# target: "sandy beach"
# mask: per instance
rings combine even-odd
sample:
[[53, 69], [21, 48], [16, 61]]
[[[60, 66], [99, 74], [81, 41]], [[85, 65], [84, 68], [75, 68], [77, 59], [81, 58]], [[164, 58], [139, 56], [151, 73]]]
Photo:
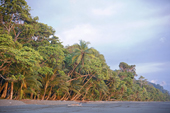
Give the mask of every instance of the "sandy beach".
[[170, 102], [141, 102], [115, 101], [94, 101], [86, 102], [66, 101], [59, 101], [33, 100], [0, 100], [0, 113], [32, 113], [30, 112], [39, 113], [170, 113]]

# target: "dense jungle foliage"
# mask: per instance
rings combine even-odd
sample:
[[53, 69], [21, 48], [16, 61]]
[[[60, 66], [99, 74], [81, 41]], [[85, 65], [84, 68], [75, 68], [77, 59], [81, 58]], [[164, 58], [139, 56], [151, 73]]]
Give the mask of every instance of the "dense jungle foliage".
[[107, 100], [112, 101], [116, 100], [137, 101], [170, 101], [170, 94], [166, 91], [162, 92], [151, 85], [147, 81], [143, 76], [140, 76], [138, 80], [133, 77], [137, 76], [135, 69], [135, 65], [129, 65], [123, 62], [121, 62], [119, 66], [121, 69], [112, 71], [106, 63], [104, 56], [97, 51], [96, 49], [88, 47], [89, 43], [82, 40], [80, 40], [80, 43], [65, 47], [62, 44], [59, 40], [59, 38], [54, 35], [55, 31], [52, 27], [47, 25], [43, 23], [38, 22], [38, 17], [32, 17], [30, 13], [29, 14], [30, 9], [25, 0], [1, 0], [0, 13], [0, 97], [8, 99], [29, 99], [52, 100], [79, 100], [84, 101]]

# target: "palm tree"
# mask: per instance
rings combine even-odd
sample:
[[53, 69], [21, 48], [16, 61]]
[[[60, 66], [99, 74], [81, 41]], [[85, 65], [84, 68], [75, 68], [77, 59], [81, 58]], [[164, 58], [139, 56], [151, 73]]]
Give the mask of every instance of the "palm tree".
[[88, 48], [88, 44], [89, 44], [91, 43], [80, 40], [80, 44], [77, 44], [73, 45], [75, 48], [73, 53], [72, 54], [73, 58], [72, 56], [72, 62], [75, 64], [72, 70], [68, 75], [69, 76], [73, 73], [76, 68], [80, 63], [81, 61], [82, 68], [84, 66], [84, 62], [85, 58], [94, 57], [93, 52], [93, 48]]
[[49, 84], [50, 88], [48, 95], [46, 99], [47, 101], [49, 99], [52, 93], [53, 87], [56, 87], [56, 90], [59, 90], [57, 91], [61, 90], [65, 92], [68, 92], [68, 89], [69, 83], [67, 82], [69, 78], [70, 77], [66, 76], [66, 74], [62, 71], [58, 70], [56, 74], [55, 73], [51, 79]]
[[45, 67], [42, 67], [40, 72], [42, 75], [42, 83], [44, 87], [44, 91], [43, 94], [42, 99], [43, 101], [46, 94], [47, 89], [50, 83], [53, 79], [54, 78], [54, 74], [52, 70], [54, 69], [48, 67], [44, 66]]

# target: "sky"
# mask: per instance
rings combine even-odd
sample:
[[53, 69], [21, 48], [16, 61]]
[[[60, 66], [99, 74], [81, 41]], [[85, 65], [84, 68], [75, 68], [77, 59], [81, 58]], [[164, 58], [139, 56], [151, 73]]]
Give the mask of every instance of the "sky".
[[162, 85], [166, 90], [170, 91], [170, 0], [26, 0], [28, 5], [32, 8], [30, 12], [33, 17], [37, 16], [39, 17], [39, 21], [53, 27], [56, 31], [55, 35], [59, 37], [64, 46], [71, 45], [77, 43], [81, 40], [88, 41], [92, 44], [88, 46], [97, 49], [100, 53], [104, 55], [107, 63], [112, 70], [119, 69], [119, 62], [125, 62], [130, 65], [136, 65], [136, 71], [138, 75], [137, 79], [142, 75], [150, 82]]

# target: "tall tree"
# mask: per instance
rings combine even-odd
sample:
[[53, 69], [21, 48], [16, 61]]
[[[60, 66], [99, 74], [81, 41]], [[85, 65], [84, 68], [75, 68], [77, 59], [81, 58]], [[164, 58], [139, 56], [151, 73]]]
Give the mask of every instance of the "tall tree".
[[9, 35], [10, 33], [13, 37], [14, 42], [18, 40], [19, 35], [25, 30], [26, 30], [26, 28], [30, 27], [29, 22], [33, 20], [32, 19], [30, 13], [29, 14], [30, 9], [25, 0], [1, 0], [0, 13], [0, 25], [3, 26], [4, 30], [6, 30]]

